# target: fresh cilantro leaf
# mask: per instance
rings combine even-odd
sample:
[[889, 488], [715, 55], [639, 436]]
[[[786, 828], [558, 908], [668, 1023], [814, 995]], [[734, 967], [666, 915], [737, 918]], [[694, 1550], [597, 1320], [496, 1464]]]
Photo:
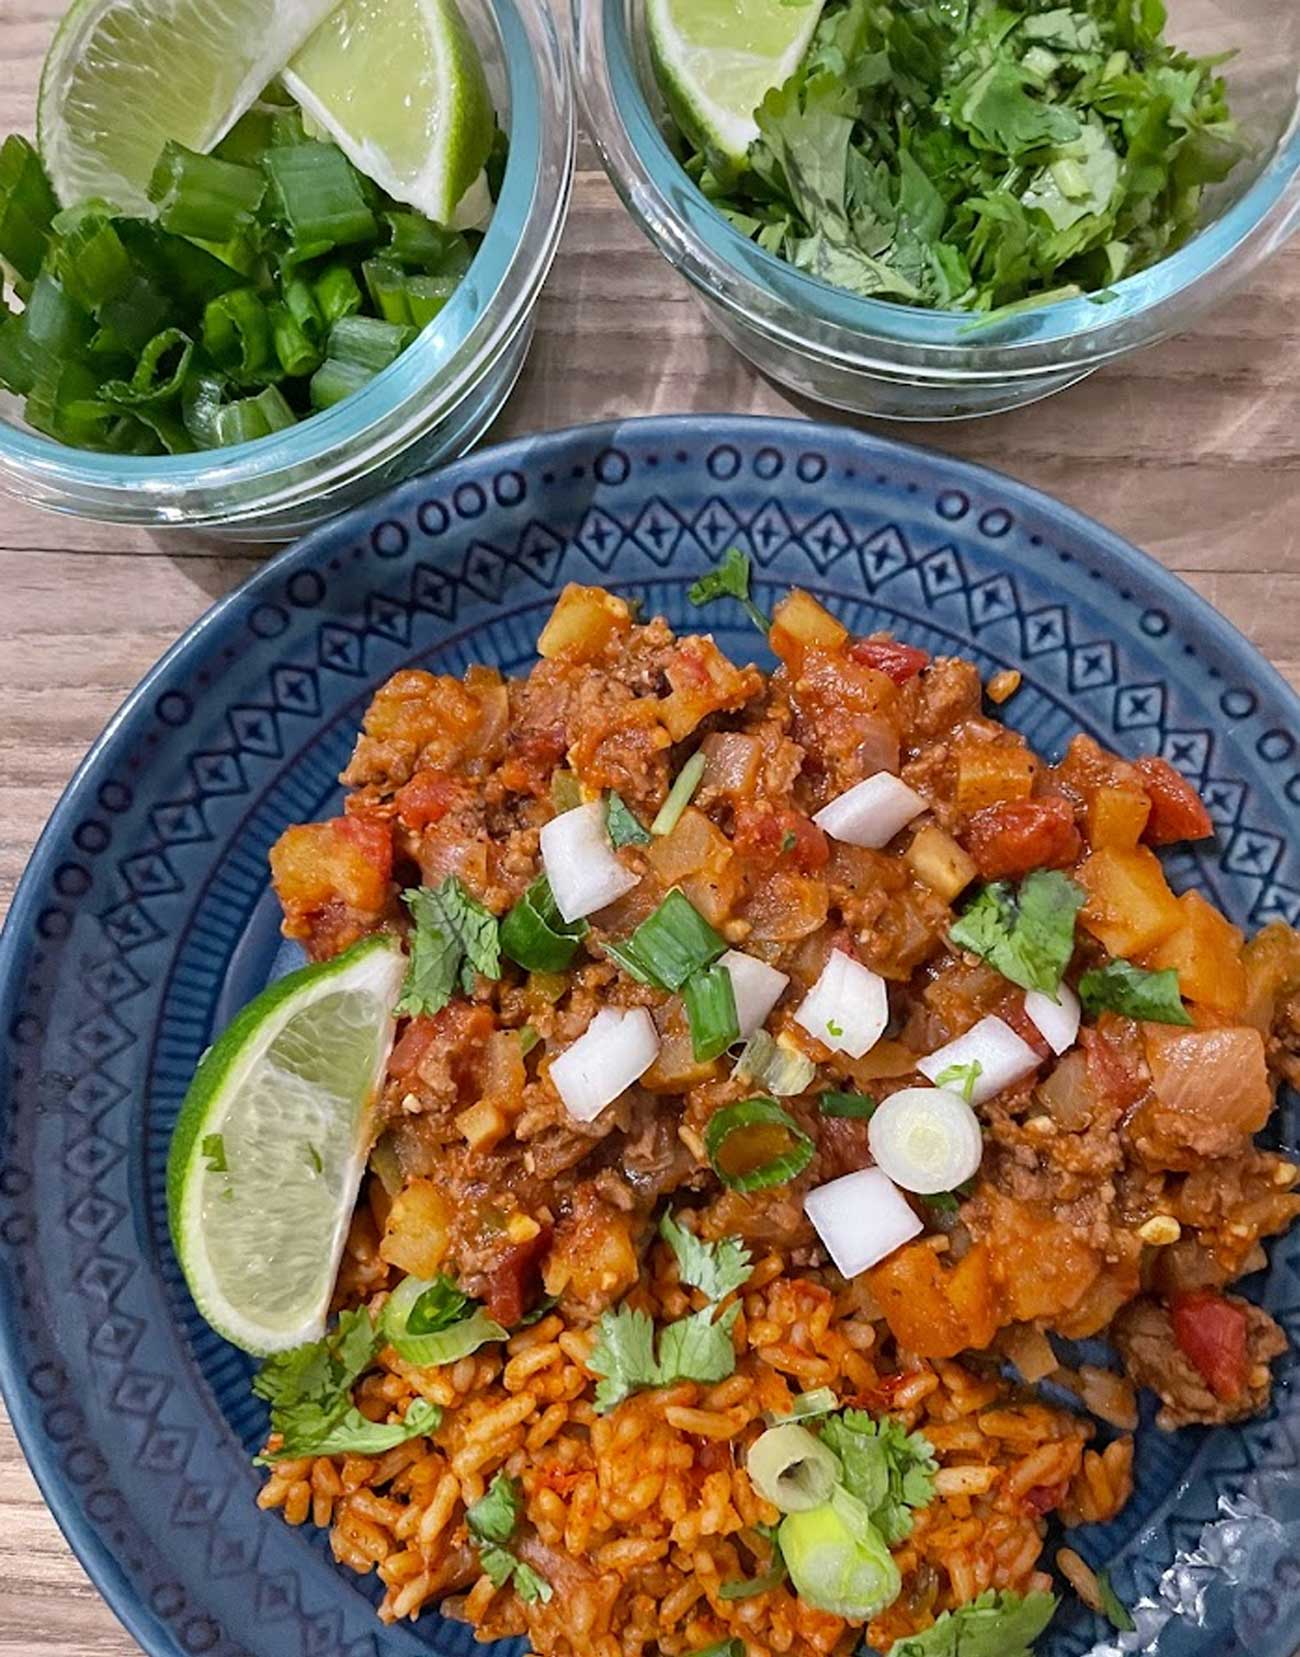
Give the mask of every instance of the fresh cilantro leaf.
[[898, 1640], [891, 1647], [887, 1657], [1032, 1657], [1032, 1643], [1050, 1622], [1058, 1603], [1054, 1595], [1037, 1592], [1022, 1597], [1012, 1591], [988, 1589], [973, 1601], [952, 1612], [946, 1612], [926, 1631]]
[[821, 1429], [821, 1441], [841, 1460], [844, 1486], [868, 1509], [873, 1523], [891, 1547], [906, 1538], [913, 1528], [912, 1509], [927, 1506], [933, 1496], [934, 1450], [921, 1433], [909, 1433], [901, 1423], [889, 1416], [876, 1418], [861, 1410], [847, 1410], [826, 1420]]
[[256, 1458], [257, 1465], [271, 1465], [281, 1459], [334, 1454], [379, 1454], [414, 1437], [433, 1433], [441, 1421], [441, 1409], [418, 1398], [410, 1404], [401, 1423], [374, 1423], [364, 1418], [352, 1401], [352, 1387], [372, 1364], [381, 1342], [366, 1309], [342, 1313], [334, 1330], [322, 1340], [267, 1359], [253, 1382], [253, 1392], [270, 1403], [272, 1431], [283, 1438], [279, 1447]]
[[1118, 1597], [1110, 1581], [1108, 1571], [1102, 1570], [1097, 1572], [1097, 1582], [1102, 1611], [1113, 1627], [1120, 1632], [1133, 1632], [1136, 1626], [1133, 1618], [1127, 1608]]
[[479, 1560], [481, 1568], [497, 1588], [503, 1587], [510, 1579], [515, 1570], [517, 1562], [513, 1554], [503, 1547], [489, 1543], [479, 1545]]
[[1026, 877], [1015, 892], [1007, 882], [997, 882], [982, 886], [949, 931], [951, 943], [984, 959], [1006, 978], [1024, 988], [1055, 995], [1074, 950], [1075, 917], [1085, 898], [1081, 889], [1063, 873], [1053, 870], [1036, 870]]
[[736, 1237], [727, 1237], [714, 1244], [703, 1241], [684, 1228], [665, 1211], [660, 1223], [660, 1234], [672, 1249], [677, 1259], [681, 1281], [702, 1291], [711, 1302], [718, 1302], [743, 1285], [751, 1272], [751, 1257], [744, 1245]]
[[530, 1566], [521, 1560], [514, 1563], [513, 1585], [519, 1597], [527, 1603], [541, 1601], [547, 1604], [553, 1596], [553, 1586]]
[[631, 844], [643, 845], [650, 843], [652, 838], [617, 792], [611, 791], [607, 796], [606, 825], [611, 842], [616, 848]]
[[750, 560], [737, 547], [730, 547], [716, 568], [697, 580], [688, 591], [688, 598], [693, 605], [701, 606], [722, 597], [732, 597], [740, 603], [755, 626], [765, 634], [770, 631], [771, 621], [751, 599]]
[[953, 1064], [942, 1071], [935, 1079], [935, 1086], [959, 1092], [963, 1099], [968, 1103], [972, 1101], [975, 1085], [983, 1070], [982, 1063], [976, 1059], [964, 1064]]
[[1031, 94], [1036, 78], [1021, 65], [1004, 58], [976, 69], [950, 92], [946, 103], [954, 123], [977, 148], [991, 151], [1002, 157], [1016, 159], [1045, 145], [1068, 144], [1081, 136], [1080, 118], [1067, 108], [1050, 106]]
[[508, 1542], [518, 1523], [520, 1503], [519, 1490], [514, 1480], [504, 1473], [498, 1473], [484, 1495], [469, 1506], [466, 1512], [466, 1522], [471, 1533], [479, 1540], [501, 1544]]
[[824, 1116], [858, 1119], [869, 1119], [875, 1112], [877, 1105], [874, 1099], [864, 1094], [829, 1091], [818, 1096], [817, 1105]]
[[409, 970], [397, 1012], [411, 1015], [436, 1013], [448, 1003], [458, 984], [465, 993], [473, 991], [476, 972], [493, 979], [501, 977], [499, 924], [489, 910], [467, 890], [457, 876], [449, 876], [435, 889], [423, 887], [406, 891], [402, 896], [414, 920]]
[[734, 1303], [714, 1322], [714, 1309], [710, 1307], [668, 1325], [661, 1331], [659, 1341], [659, 1385], [669, 1385], [682, 1379], [710, 1384], [723, 1380], [734, 1372], [735, 1362], [732, 1332], [740, 1311], [739, 1303]]
[[1193, 1021], [1183, 1004], [1177, 970], [1148, 971], [1124, 959], [1116, 959], [1082, 974], [1078, 988], [1083, 1007], [1092, 1016], [1108, 1009], [1138, 1020], [1176, 1025], [1191, 1025]]
[[201, 1143], [201, 1154], [206, 1159], [208, 1172], [223, 1173], [228, 1171], [228, 1165], [223, 1137], [219, 1132], [204, 1136]]
[[659, 1373], [654, 1350], [654, 1326], [647, 1313], [631, 1308], [621, 1307], [604, 1313], [597, 1327], [597, 1339], [587, 1359], [587, 1367], [600, 1377], [595, 1394], [595, 1408], [602, 1413], [613, 1408], [634, 1391], [659, 1385]]

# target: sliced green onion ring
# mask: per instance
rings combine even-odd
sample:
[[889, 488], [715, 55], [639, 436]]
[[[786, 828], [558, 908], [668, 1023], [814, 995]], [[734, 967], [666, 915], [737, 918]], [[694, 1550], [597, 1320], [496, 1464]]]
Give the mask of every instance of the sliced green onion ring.
[[760, 1029], [751, 1036], [738, 1056], [733, 1071], [733, 1078], [743, 1077], [764, 1088], [777, 1098], [794, 1096], [807, 1091], [816, 1074], [816, 1067], [808, 1057], [795, 1047], [786, 1044]]
[[806, 1428], [793, 1422], [784, 1422], [765, 1431], [750, 1448], [746, 1462], [749, 1477], [761, 1495], [785, 1513], [809, 1510], [828, 1500], [841, 1475], [840, 1465], [834, 1453]]
[[[792, 1117], [770, 1098], [758, 1097], [728, 1105], [711, 1117], [705, 1129], [704, 1143], [712, 1167], [724, 1184], [737, 1191], [746, 1192], [770, 1188], [795, 1178], [809, 1164], [814, 1152], [813, 1141], [799, 1127]], [[747, 1166], [735, 1168], [736, 1153], [745, 1149], [740, 1143], [732, 1146], [730, 1156], [723, 1155], [729, 1143], [742, 1137], [750, 1144], [749, 1154], [742, 1158]]]
[[433, 1334], [413, 1335], [407, 1330], [411, 1315], [421, 1297], [434, 1286], [432, 1282], [408, 1276], [387, 1300], [381, 1314], [381, 1332], [401, 1358], [420, 1367], [437, 1367], [456, 1362], [490, 1342], [508, 1339], [508, 1332], [480, 1307], [457, 1322]]
[[683, 994], [692, 1041], [693, 1058], [700, 1063], [713, 1061], [740, 1038], [739, 1024], [731, 978], [725, 967], [715, 963], [694, 974], [684, 985]]
[[835, 1412], [840, 1406], [836, 1393], [829, 1387], [821, 1387], [798, 1395], [794, 1399], [790, 1411], [783, 1414], [768, 1411], [763, 1418], [772, 1426], [804, 1420]]

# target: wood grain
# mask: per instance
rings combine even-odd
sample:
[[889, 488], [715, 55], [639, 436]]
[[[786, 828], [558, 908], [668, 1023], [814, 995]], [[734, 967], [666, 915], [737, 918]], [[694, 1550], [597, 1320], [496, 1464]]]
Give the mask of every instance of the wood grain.
[[[1216, 606], [1300, 688], [1300, 244], [1299, 240], [1193, 331], [1101, 373], [1047, 403], [999, 418], [944, 428], [871, 423], [869, 429], [995, 466], [1090, 513], [1154, 554]], [[257, 553], [52, 517], [0, 500], [0, 915], [5, 910], [36, 836], [83, 752], [146, 669], [209, 604], [256, 567]], [[520, 386], [492, 435], [502, 438], [582, 421], [656, 412], [814, 413], [759, 377], [708, 329], [686, 285], [654, 254], [626, 215], [584, 145], [565, 242], [540, 306], [537, 341]], [[99, 1599], [45, 1509], [6, 1422], [0, 1417], [0, 1656], [138, 1657], [138, 1648]], [[30, 92], [60, 0], [6, 0], [0, 61], [0, 132], [30, 125]]]

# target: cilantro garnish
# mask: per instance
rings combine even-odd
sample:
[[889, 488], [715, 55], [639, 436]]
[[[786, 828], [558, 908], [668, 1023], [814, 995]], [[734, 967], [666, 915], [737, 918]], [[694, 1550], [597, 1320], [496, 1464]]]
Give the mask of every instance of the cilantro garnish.
[[365, 1308], [341, 1314], [335, 1328], [323, 1339], [268, 1358], [251, 1384], [255, 1394], [270, 1403], [272, 1431], [282, 1436], [282, 1445], [255, 1458], [258, 1466], [311, 1455], [379, 1454], [414, 1437], [435, 1432], [441, 1420], [440, 1408], [419, 1398], [411, 1402], [401, 1423], [374, 1423], [363, 1417], [352, 1401], [352, 1388], [375, 1359], [382, 1342]]
[[742, 169], [688, 146], [687, 172], [737, 231], [797, 267], [857, 294], [999, 317], [1056, 298], [1099, 292], [1166, 257], [1195, 231], [1203, 190], [1223, 180], [1249, 150], [1232, 119], [1217, 60], [1195, 58], [1166, 43], [1164, 4], [1082, 0], [1046, 9], [982, 0], [830, 0], [803, 62], [755, 111], [759, 132]]
[[839, 1458], [843, 1471], [843, 1484], [869, 1511], [872, 1523], [892, 1547], [910, 1534], [913, 1526], [912, 1509], [927, 1506], [932, 1498], [935, 1457], [931, 1443], [920, 1433], [909, 1433], [902, 1424], [890, 1416], [874, 1417], [862, 1410], [846, 1410], [822, 1423], [820, 1439]]
[[1054, 995], [1073, 953], [1075, 917], [1085, 898], [1081, 889], [1063, 873], [1053, 870], [1037, 870], [1026, 876], [1015, 891], [1006, 881], [982, 886], [949, 931], [950, 943], [985, 959], [1006, 978], [1024, 988]]
[[435, 889], [424, 887], [406, 891], [402, 896], [413, 918], [409, 969], [397, 1012], [411, 1015], [436, 1013], [447, 1004], [458, 985], [467, 994], [473, 991], [476, 972], [493, 979], [500, 978], [499, 924], [493, 914], [467, 890], [457, 876], [449, 876]]
[[713, 1305], [666, 1326], [659, 1334], [657, 1355], [654, 1326], [646, 1312], [624, 1306], [604, 1313], [597, 1328], [597, 1339], [587, 1359], [587, 1366], [600, 1378], [595, 1393], [596, 1410], [604, 1414], [635, 1391], [668, 1385], [683, 1379], [713, 1384], [732, 1374], [736, 1362], [731, 1334], [741, 1308], [736, 1302], [715, 1321]]
[[606, 816], [606, 826], [612, 845], [617, 848], [631, 844], [642, 845], [651, 843], [651, 836], [617, 792], [612, 791], [607, 795]]
[[215, 1133], [203, 1137], [201, 1144], [201, 1154], [206, 1160], [208, 1172], [216, 1173], [228, 1173], [228, 1164], [223, 1135]]
[[1118, 1597], [1110, 1581], [1108, 1571], [1103, 1570], [1096, 1572], [1099, 1595], [1103, 1614], [1115, 1629], [1120, 1632], [1133, 1632], [1136, 1626], [1133, 1618], [1127, 1608]]
[[921, 1633], [894, 1642], [887, 1657], [1032, 1657], [1032, 1643], [1050, 1622], [1058, 1602], [1053, 1594], [1034, 1592], [1022, 1597], [1011, 1590], [987, 1590], [974, 1600], [952, 1612], [944, 1612], [932, 1626]]
[[751, 1263], [749, 1252], [738, 1238], [728, 1237], [712, 1244], [698, 1238], [677, 1223], [666, 1211], [660, 1222], [660, 1234], [672, 1249], [677, 1259], [681, 1281], [702, 1291], [710, 1301], [717, 1302], [741, 1287], [750, 1275]]
[[1193, 1022], [1181, 999], [1179, 976], [1175, 969], [1148, 971], [1124, 959], [1116, 959], [1084, 973], [1079, 982], [1080, 999], [1085, 1010], [1094, 1015], [1105, 1010], [1111, 1010], [1137, 1020], [1187, 1026]]
[[737, 548], [730, 547], [716, 568], [697, 580], [688, 591], [688, 598], [693, 605], [702, 606], [724, 597], [732, 597], [738, 601], [756, 627], [766, 635], [771, 629], [771, 621], [752, 600], [750, 559]]
[[515, 1481], [503, 1473], [498, 1473], [484, 1495], [466, 1509], [466, 1520], [469, 1531], [478, 1543], [481, 1567], [499, 1589], [512, 1579], [514, 1589], [525, 1602], [549, 1601], [553, 1593], [552, 1585], [506, 1547], [518, 1524], [520, 1505], [519, 1489]]

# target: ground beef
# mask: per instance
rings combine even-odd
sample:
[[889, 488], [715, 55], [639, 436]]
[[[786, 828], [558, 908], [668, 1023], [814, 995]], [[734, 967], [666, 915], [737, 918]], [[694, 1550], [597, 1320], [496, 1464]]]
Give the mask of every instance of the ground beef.
[[1251, 1417], [1267, 1408], [1272, 1384], [1269, 1362], [1287, 1349], [1286, 1335], [1262, 1308], [1232, 1297], [1234, 1303], [1244, 1309], [1247, 1322], [1248, 1381], [1237, 1399], [1218, 1398], [1194, 1365], [1178, 1346], [1168, 1308], [1161, 1301], [1142, 1296], [1119, 1310], [1110, 1332], [1133, 1381], [1156, 1392], [1163, 1404], [1155, 1420], [1166, 1431], [1193, 1424], [1218, 1425]]

